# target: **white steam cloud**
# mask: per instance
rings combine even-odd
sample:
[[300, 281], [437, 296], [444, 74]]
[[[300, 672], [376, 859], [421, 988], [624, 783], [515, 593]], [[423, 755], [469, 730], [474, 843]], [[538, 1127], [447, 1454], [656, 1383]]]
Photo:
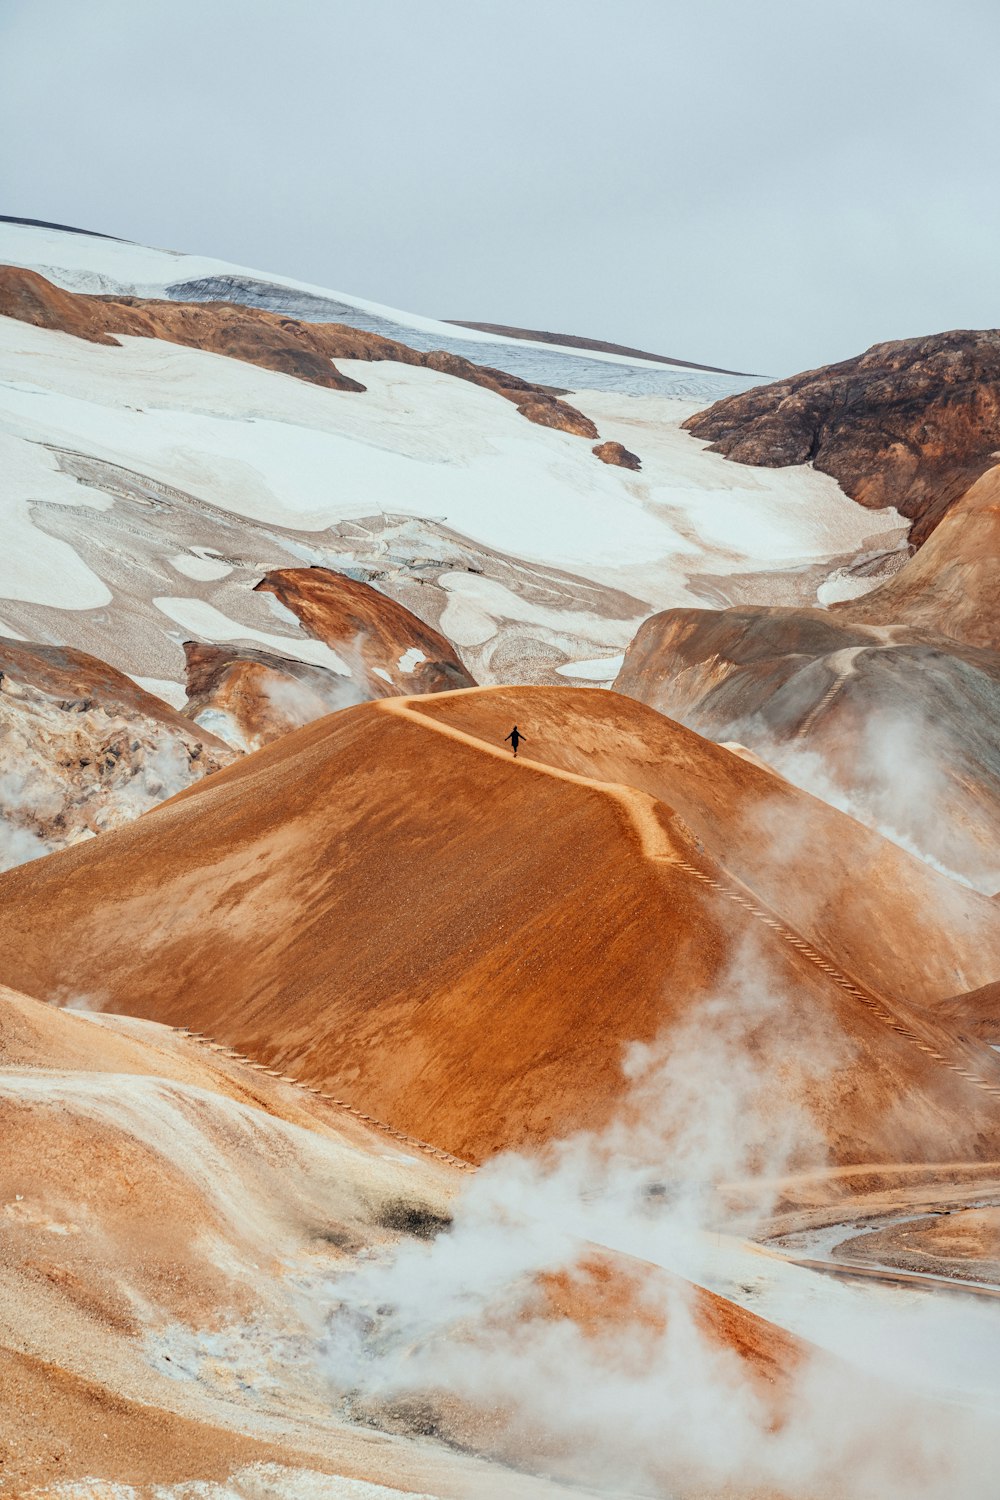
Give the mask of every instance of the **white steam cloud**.
[[33, 776], [19, 769], [8, 769], [0, 773], [0, 871], [11, 869], [47, 854], [53, 846], [34, 829], [29, 826], [29, 821], [38, 816], [38, 803], [42, 804], [42, 814], [48, 816], [57, 811], [60, 804], [53, 788], [35, 786]]
[[[736, 1351], [706, 1327], [699, 1295], [687, 1282], [711, 1284], [721, 1258], [753, 1277], [754, 1251], [737, 1239], [769, 1212], [781, 1173], [823, 1168], [826, 1144], [808, 1102], [817, 1082], [849, 1061], [850, 1046], [821, 1027], [789, 1030], [787, 997], [738, 977], [661, 1045], [631, 1048], [624, 1063], [629, 1085], [622, 1109], [608, 1129], [578, 1135], [535, 1155], [507, 1154], [485, 1165], [461, 1196], [450, 1231], [373, 1256], [328, 1289], [331, 1304], [325, 1353], [331, 1381], [349, 1410], [365, 1420], [426, 1431], [568, 1482], [663, 1498], [691, 1494], [835, 1496], [857, 1500], [993, 1500], [1000, 1447], [979, 1415], [890, 1382], [865, 1352], [878, 1325], [868, 1304], [823, 1278], [832, 1346], [851, 1355], [855, 1367], [806, 1346], [785, 1387], [758, 1380]], [[586, 1302], [595, 1257], [604, 1263], [611, 1314], [595, 1332], [584, 1317], [556, 1316], [539, 1308], [540, 1289], [553, 1280]], [[614, 1305], [614, 1276], [632, 1286], [631, 1307]], [[746, 953], [739, 973], [760, 972]]]
[[997, 859], [994, 828], [1000, 809], [990, 811], [985, 788], [977, 803], [977, 791], [954, 763], [953, 746], [916, 710], [868, 711], [849, 733], [811, 736], [807, 746], [751, 735], [756, 752], [795, 785], [848, 814], [950, 878], [992, 896], [1000, 888], [1000, 863]]

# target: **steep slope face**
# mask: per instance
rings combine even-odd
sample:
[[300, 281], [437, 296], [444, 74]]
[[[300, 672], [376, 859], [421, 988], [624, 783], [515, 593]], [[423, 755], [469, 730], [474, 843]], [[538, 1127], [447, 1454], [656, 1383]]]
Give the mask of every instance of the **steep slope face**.
[[421, 366], [482, 386], [513, 402], [521, 415], [536, 423], [592, 439], [598, 436], [594, 423], [547, 391], [500, 371], [484, 368], [442, 351], [424, 354], [391, 340], [335, 324], [303, 324], [255, 308], [222, 302], [188, 304], [137, 298], [90, 297], [56, 288], [35, 271], [0, 265], [0, 314], [39, 327], [59, 331], [99, 344], [116, 344], [119, 336], [153, 337], [241, 360], [296, 377], [330, 390], [364, 392], [366, 386], [335, 369], [332, 360], [382, 361]]
[[853, 621], [870, 625], [903, 624], [937, 632], [967, 646], [1000, 649], [1000, 599], [997, 588], [997, 569], [1000, 558], [1000, 465], [990, 468], [951, 508], [930, 539], [899, 573], [865, 597], [833, 606]]
[[324, 643], [348, 669], [346, 675], [257, 649], [185, 643], [188, 697], [185, 713], [242, 750], [254, 749], [327, 713], [362, 702], [399, 693], [435, 692], [476, 685], [447, 641], [408, 610], [365, 583], [325, 568], [274, 570], [255, 587], [275, 597], [288, 614], [298, 619], [309, 636]]
[[994, 1047], [1000, 1046], [1000, 979], [973, 991], [955, 996], [941, 1003], [939, 1012], [955, 1030], [971, 1036], [975, 1036]]
[[674, 610], [645, 621], [626, 655], [616, 687], [720, 741], [743, 741], [798, 782], [990, 892], [1000, 890], [1000, 662], [995, 577], [1000, 541], [997, 525], [1000, 471], [995, 467], [973, 486], [904, 569], [868, 596], [837, 605], [828, 612], [745, 608], [719, 611]]
[[365, 701], [372, 696], [350, 676], [345, 678], [327, 669], [247, 646], [217, 646], [185, 641], [188, 698], [184, 711], [195, 723], [209, 729], [240, 752], [251, 751], [326, 714]]
[[233, 760], [230, 747], [103, 662], [78, 651], [0, 638], [0, 865], [4, 868], [123, 824]]
[[404, 607], [364, 583], [328, 569], [311, 568], [272, 570], [256, 587], [275, 596], [281, 605], [295, 615], [309, 634], [341, 653], [353, 653], [358, 659], [361, 684], [369, 697], [456, 690], [476, 685], [447, 640]]
[[[295, 732], [117, 834], [2, 878], [0, 925], [4, 977], [37, 995], [71, 984], [133, 1013], [194, 1024], [336, 1090], [409, 1132], [470, 1157], [603, 1123], [622, 1097], [621, 1048], [698, 1024], [699, 1003], [718, 994], [766, 1071], [784, 1057], [782, 1097], [800, 1098], [834, 1160], [977, 1157], [995, 1147], [997, 1061], [989, 1050], [958, 1043], [911, 1006], [984, 982], [1000, 964], [1000, 913], [990, 901], [952, 888], [920, 863], [777, 779], [625, 699], [579, 691], [499, 689], [365, 705]], [[517, 763], [498, 745], [515, 719], [528, 739]]]
[[734, 609], [723, 611], [670, 611], [647, 620], [626, 654], [615, 688], [717, 740], [745, 744], [793, 781], [989, 893], [1000, 890], [1000, 653], [961, 646], [946, 636], [901, 625], [878, 627], [852, 623], [820, 611]]
[[863, 355], [724, 399], [686, 421], [688, 429], [736, 462], [780, 466], [808, 463], [836, 478], [845, 491], [861, 504], [873, 507], [893, 506], [914, 521], [911, 537], [916, 546], [922, 544], [954, 503], [993, 462], [1000, 443], [1000, 330], [957, 331], [874, 346]]

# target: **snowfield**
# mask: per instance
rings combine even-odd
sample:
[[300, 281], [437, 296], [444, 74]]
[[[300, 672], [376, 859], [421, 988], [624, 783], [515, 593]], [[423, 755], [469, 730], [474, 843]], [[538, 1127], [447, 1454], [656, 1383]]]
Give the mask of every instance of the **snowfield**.
[[[590, 440], [532, 424], [495, 393], [430, 369], [342, 360], [339, 367], [365, 384], [365, 393], [337, 392], [219, 355], [131, 336], [112, 348], [0, 318], [0, 457], [5, 548], [0, 558], [0, 633], [80, 646], [176, 699], [184, 680], [183, 640], [243, 641], [343, 672], [344, 666], [251, 588], [270, 568], [321, 564], [373, 583], [451, 638], [479, 681], [606, 682], [643, 618], [670, 606], [744, 602], [809, 604], [860, 555], [904, 546], [908, 523], [893, 510], [869, 512], [848, 499], [833, 480], [808, 468], [753, 470], [709, 453], [679, 425], [700, 403], [607, 390], [575, 392], [573, 402], [597, 423], [602, 439], [618, 439], [643, 459], [639, 474], [596, 461]], [[0, 258], [18, 258], [72, 286], [162, 290], [183, 260], [185, 277], [217, 264], [73, 234], [0, 225]], [[494, 358], [512, 342], [482, 335], [482, 351]]]
[[464, 328], [270, 273], [263, 273], [212, 258], [159, 249], [96, 236], [0, 221], [0, 263], [31, 267], [56, 284], [83, 293], [126, 294], [186, 301], [216, 300], [246, 303], [307, 321], [342, 323], [392, 338], [424, 351], [444, 349], [481, 364], [493, 364], [535, 383], [572, 388], [593, 387], [636, 393], [653, 392], [706, 403], [760, 383], [762, 376], [730, 375], [597, 351], [581, 350]]

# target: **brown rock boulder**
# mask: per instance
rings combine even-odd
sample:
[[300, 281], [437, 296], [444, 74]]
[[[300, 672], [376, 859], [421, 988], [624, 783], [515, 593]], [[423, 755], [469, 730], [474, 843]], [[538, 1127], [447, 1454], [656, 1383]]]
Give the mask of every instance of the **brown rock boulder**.
[[837, 479], [847, 494], [870, 509], [893, 506], [913, 521], [912, 540], [921, 545], [953, 504], [995, 460], [1000, 444], [1000, 329], [956, 331], [877, 345], [862, 355], [723, 399], [683, 424], [696, 436], [710, 442], [711, 449], [741, 463], [773, 467], [810, 463]]
[[641, 462], [638, 456], [626, 449], [619, 441], [606, 441], [594, 447], [592, 451], [602, 462], [636, 471], [641, 470]]

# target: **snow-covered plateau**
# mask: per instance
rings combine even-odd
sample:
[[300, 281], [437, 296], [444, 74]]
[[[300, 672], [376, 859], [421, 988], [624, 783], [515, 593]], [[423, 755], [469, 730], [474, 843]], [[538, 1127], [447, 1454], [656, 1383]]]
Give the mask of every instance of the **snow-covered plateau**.
[[[620, 440], [643, 461], [640, 473], [596, 461], [589, 439], [529, 423], [494, 392], [424, 367], [342, 360], [338, 366], [366, 386], [364, 393], [331, 391], [227, 357], [154, 339], [127, 337], [108, 347], [11, 319], [0, 319], [0, 439], [5, 547], [0, 562], [0, 633], [79, 646], [141, 679], [184, 685], [183, 640], [265, 642], [285, 655], [317, 663], [317, 645], [252, 587], [267, 569], [316, 563], [371, 582], [449, 637], [478, 681], [608, 682], [642, 618], [666, 607], [725, 602], [808, 604], [859, 555], [904, 547], [908, 523], [894, 510], [867, 511], [846, 497], [832, 479], [809, 468], [753, 469], [711, 454], [679, 424], [703, 403], [740, 386], [735, 378], [559, 349], [566, 373], [618, 382], [593, 391], [574, 383], [573, 404], [596, 422], [603, 440]], [[90, 236], [2, 223], [0, 262], [25, 265], [74, 290], [169, 295], [174, 285], [242, 269]], [[400, 338], [446, 343], [454, 329], [330, 294], [337, 307], [389, 320]], [[480, 359], [505, 364], [528, 345], [486, 334], [465, 335]], [[652, 369], [673, 393], [633, 394], [635, 369]], [[268, 284], [318, 295], [316, 289], [269, 278]]]

